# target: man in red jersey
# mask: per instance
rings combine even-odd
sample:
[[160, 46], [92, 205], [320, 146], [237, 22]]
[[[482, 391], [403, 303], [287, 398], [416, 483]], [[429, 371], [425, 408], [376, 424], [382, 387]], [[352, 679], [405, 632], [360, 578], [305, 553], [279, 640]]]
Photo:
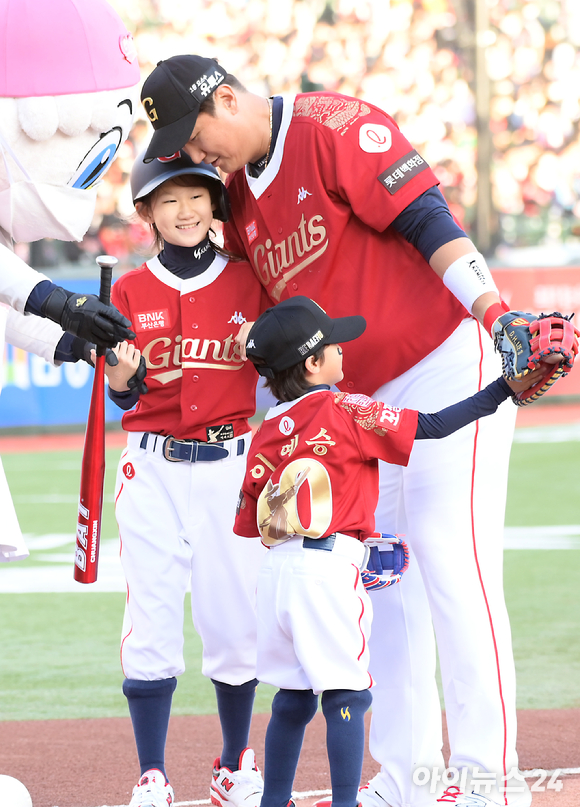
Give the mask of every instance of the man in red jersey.
[[[155, 130], [146, 158], [170, 154], [182, 147], [196, 161], [204, 160], [230, 174], [228, 185], [233, 213], [225, 232], [228, 248], [246, 255], [273, 302], [305, 294], [337, 316], [359, 313], [369, 325], [346, 356], [340, 390], [361, 392], [400, 407], [434, 411], [473, 394], [501, 373], [488, 332], [505, 309], [484, 259], [452, 217], [432, 171], [383, 110], [360, 100], [327, 91], [266, 99], [249, 92], [216, 61], [196, 56], [177, 56], [161, 62], [143, 85], [142, 101]], [[373, 593], [375, 627], [371, 644], [371, 671], [376, 682], [369, 749], [382, 769], [359, 795], [364, 807], [427, 807], [442, 799], [459, 807], [479, 787], [481, 804], [528, 807], [532, 796], [517, 771], [515, 677], [510, 631], [502, 584], [502, 543], [508, 464], [516, 409], [503, 403], [496, 414], [464, 428], [441, 441], [426, 441], [417, 446], [406, 468], [381, 463], [381, 492], [376, 518], [382, 529], [405, 534], [413, 554], [405, 583], [391, 596]], [[441, 715], [435, 676], [435, 645], [431, 619], [437, 639], [451, 748], [450, 767], [458, 769], [458, 783], [443, 781]]]

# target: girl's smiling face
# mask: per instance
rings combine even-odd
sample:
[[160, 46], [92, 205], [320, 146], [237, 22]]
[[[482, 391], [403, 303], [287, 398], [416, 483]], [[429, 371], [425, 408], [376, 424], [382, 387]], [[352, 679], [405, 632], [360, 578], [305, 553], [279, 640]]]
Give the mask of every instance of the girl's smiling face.
[[164, 241], [177, 246], [193, 247], [204, 240], [210, 229], [213, 218], [213, 207], [209, 190], [201, 185], [182, 185], [168, 179], [153, 193], [149, 203], [137, 202], [135, 206], [139, 215], [150, 224], [155, 224]]

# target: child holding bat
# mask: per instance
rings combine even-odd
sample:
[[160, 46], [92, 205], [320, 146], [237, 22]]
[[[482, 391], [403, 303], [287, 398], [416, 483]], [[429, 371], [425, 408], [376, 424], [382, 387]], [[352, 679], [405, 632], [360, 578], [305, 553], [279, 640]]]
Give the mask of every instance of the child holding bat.
[[254, 320], [265, 306], [262, 289], [248, 262], [237, 260], [211, 241], [213, 219], [228, 219], [228, 195], [215, 168], [178, 153], [170, 158], [135, 162], [130, 182], [137, 214], [151, 226], [160, 254], [119, 278], [111, 290], [114, 303], [134, 324], [136, 338], [117, 347], [119, 366], [107, 369], [111, 398], [124, 409], [123, 424], [129, 439], [118, 466], [115, 509], [121, 538], [121, 559], [128, 587], [120, 657], [125, 678], [123, 686], [132, 720], [141, 771], [130, 806], [167, 807], [174, 795], [165, 770], [164, 753], [173, 692], [184, 669], [183, 650], [184, 597], [190, 584], [193, 624], [203, 641], [202, 673], [214, 682], [224, 744], [213, 770], [210, 792], [213, 805], [258, 807], [263, 785], [253, 751], [247, 747], [255, 687], [256, 635], [255, 612], [256, 576], [264, 549], [259, 541], [247, 543], [234, 536], [232, 528], [251, 435], [248, 420], [255, 410], [256, 374], [251, 364], [243, 361], [234, 339], [242, 322]]

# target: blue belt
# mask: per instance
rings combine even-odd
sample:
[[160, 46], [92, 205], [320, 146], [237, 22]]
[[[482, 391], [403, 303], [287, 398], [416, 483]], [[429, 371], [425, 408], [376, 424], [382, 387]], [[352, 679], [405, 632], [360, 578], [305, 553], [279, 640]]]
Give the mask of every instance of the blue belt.
[[321, 539], [306, 538], [308, 537], [303, 538], [303, 548], [308, 548], [328, 551], [332, 551], [336, 539], [336, 535], [335, 533]]
[[[224, 459], [230, 456], [231, 450], [225, 447], [223, 443], [208, 443], [195, 440], [183, 440], [168, 436], [163, 440], [162, 454], [165, 459], [172, 462], [212, 462]], [[149, 437], [157, 440], [161, 436], [151, 433], [144, 433], [140, 443], [142, 449], [147, 449]], [[239, 438], [237, 442], [236, 455], [244, 455], [245, 445], [243, 438]]]

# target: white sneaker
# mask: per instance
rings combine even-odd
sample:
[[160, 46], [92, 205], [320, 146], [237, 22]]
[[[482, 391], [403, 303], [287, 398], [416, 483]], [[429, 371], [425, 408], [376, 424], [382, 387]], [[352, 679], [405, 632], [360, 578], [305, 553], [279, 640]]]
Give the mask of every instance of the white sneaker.
[[162, 772], [156, 769], [152, 769], [145, 772], [141, 777], [138, 783], [133, 789], [133, 793], [129, 807], [171, 807], [174, 801], [174, 793], [172, 787], [166, 780]]
[[260, 772], [256, 765], [254, 751], [247, 747], [241, 754], [239, 760], [239, 770], [233, 771], [226, 767], [221, 767], [219, 758], [215, 760], [210, 789], [211, 803], [217, 807], [259, 807], [263, 790], [263, 780]]
[[374, 780], [370, 780], [366, 785], [360, 788], [358, 793], [359, 803], [364, 807], [391, 807], [385, 799], [379, 792], [374, 784]]

